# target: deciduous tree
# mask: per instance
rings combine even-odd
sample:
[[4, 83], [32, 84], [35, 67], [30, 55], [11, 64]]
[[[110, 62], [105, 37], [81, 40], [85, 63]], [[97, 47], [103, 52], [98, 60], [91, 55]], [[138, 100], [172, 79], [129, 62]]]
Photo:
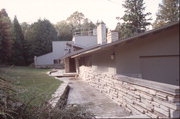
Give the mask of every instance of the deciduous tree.
[[52, 51], [52, 41], [56, 41], [57, 39], [57, 33], [53, 25], [47, 20], [38, 20], [38, 21], [34, 23], [28, 28], [26, 34], [25, 32], [25, 37], [27, 46], [26, 48], [30, 50], [28, 50], [28, 54], [27, 58], [28, 56], [29, 63], [33, 62], [33, 61], [34, 56], [39, 56], [47, 53]]
[[72, 40], [72, 33], [73, 35], [72, 30], [72, 26], [68, 23], [65, 21], [61, 21], [59, 22], [55, 25], [55, 29], [56, 28], [58, 35], [57, 33], [58, 37], [58, 40], [61, 41], [68, 41]]
[[67, 21], [71, 24], [73, 28], [78, 28], [82, 26], [80, 25], [84, 22], [83, 21], [85, 18], [84, 14], [80, 12], [76, 11], [74, 13], [67, 18]]

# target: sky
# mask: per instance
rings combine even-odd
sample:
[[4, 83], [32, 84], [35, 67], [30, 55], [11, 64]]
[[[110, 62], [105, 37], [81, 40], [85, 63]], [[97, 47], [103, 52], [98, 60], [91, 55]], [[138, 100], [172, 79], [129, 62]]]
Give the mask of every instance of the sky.
[[[46, 19], [50, 20], [51, 23], [55, 24], [60, 21], [65, 19], [70, 16], [73, 12], [77, 11], [81, 12], [86, 16], [84, 17], [88, 18], [95, 23], [98, 21], [103, 21], [105, 22], [107, 27], [111, 29], [114, 29], [117, 23], [116, 17], [122, 17], [124, 14], [124, 7], [123, 9], [122, 5], [124, 2], [124, 0], [0, 0], [0, 9], [4, 8], [7, 12], [12, 21], [15, 15], [16, 15], [20, 23], [25, 22], [29, 23], [30, 24], [38, 20], [39, 19]], [[155, 19], [156, 14], [158, 10], [158, 6], [161, 1], [162, 0], [144, 0], [146, 8], [146, 12], [151, 12], [152, 14], [151, 16], [153, 20], [151, 21], [152, 23]]]

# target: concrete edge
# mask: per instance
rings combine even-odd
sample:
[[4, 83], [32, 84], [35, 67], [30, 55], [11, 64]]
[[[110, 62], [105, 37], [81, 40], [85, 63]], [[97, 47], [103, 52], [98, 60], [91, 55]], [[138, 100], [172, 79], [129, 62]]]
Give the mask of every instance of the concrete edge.
[[69, 87], [68, 82], [63, 82], [59, 87], [54, 93], [53, 95], [52, 93], [52, 97], [49, 101], [49, 103], [53, 109], [58, 103], [59, 102], [63, 102], [60, 100], [64, 100], [64, 96], [65, 98], [67, 94], [68, 96], [69, 91]]
[[142, 119], [151, 118], [146, 115], [142, 114], [139, 115], [133, 115], [120, 117], [101, 117], [97, 116], [94, 118], [99, 119], [127, 119], [125, 118], [136, 119], [134, 118], [139, 119], [144, 118]]
[[[70, 87], [69, 86], [69, 82], [68, 81], [64, 81], [58, 78], [53, 76], [54, 78], [63, 82], [56, 90], [52, 95], [52, 98], [47, 102], [52, 106], [50, 107], [55, 108], [57, 105], [61, 107], [65, 105], [67, 100], [66, 97], [68, 96]], [[57, 72], [55, 71], [49, 71], [46, 73], [48, 76], [52, 76], [51, 73], [52, 72]], [[60, 103], [60, 104], [57, 103], [61, 102]]]

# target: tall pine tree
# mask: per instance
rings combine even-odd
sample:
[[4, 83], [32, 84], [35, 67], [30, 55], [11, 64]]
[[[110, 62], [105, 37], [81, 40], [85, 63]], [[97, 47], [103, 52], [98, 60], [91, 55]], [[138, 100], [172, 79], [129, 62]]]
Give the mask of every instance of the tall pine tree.
[[120, 29], [121, 31], [120, 32], [121, 38], [126, 38], [131, 36], [135, 34], [141, 33], [146, 31], [146, 27], [151, 24], [149, 23], [151, 22], [147, 22], [152, 19], [147, 19], [146, 17], [152, 13], [144, 13], [145, 9], [143, 0], [126, 0], [124, 4], [123, 5], [124, 9], [125, 7], [125, 13], [123, 17], [121, 18], [124, 22], [120, 25], [121, 28]]
[[0, 63], [2, 64], [6, 64], [10, 62], [12, 54], [12, 42], [13, 44], [12, 37], [12, 25], [7, 13], [6, 13], [5, 9], [2, 9], [0, 12]]
[[179, 11], [180, 7], [179, 4], [179, 0], [163, 0], [161, 5], [160, 3], [159, 6], [159, 11], [158, 11], [156, 19], [153, 25], [154, 29], [155, 28], [165, 25], [165, 24], [175, 22], [179, 20]]
[[18, 21], [16, 15], [13, 22], [13, 34], [14, 38], [12, 39], [14, 39], [13, 50], [13, 63], [16, 65], [23, 65], [27, 64], [25, 63], [25, 59], [24, 44], [24, 36], [20, 25]]

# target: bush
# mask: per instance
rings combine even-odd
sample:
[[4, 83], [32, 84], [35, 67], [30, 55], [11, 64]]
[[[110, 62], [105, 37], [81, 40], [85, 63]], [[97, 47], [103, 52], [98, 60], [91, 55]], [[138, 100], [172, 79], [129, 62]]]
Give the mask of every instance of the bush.
[[16, 92], [13, 86], [12, 84], [11, 86], [11, 83], [6, 81], [6, 80], [1, 77], [0, 78], [0, 118], [3, 119], [3, 118], [6, 119], [12, 118], [17, 115], [17, 113], [19, 109], [20, 106], [21, 108], [22, 104], [23, 103], [19, 102], [16, 98], [13, 98], [17, 96], [15, 96], [16, 94]]

